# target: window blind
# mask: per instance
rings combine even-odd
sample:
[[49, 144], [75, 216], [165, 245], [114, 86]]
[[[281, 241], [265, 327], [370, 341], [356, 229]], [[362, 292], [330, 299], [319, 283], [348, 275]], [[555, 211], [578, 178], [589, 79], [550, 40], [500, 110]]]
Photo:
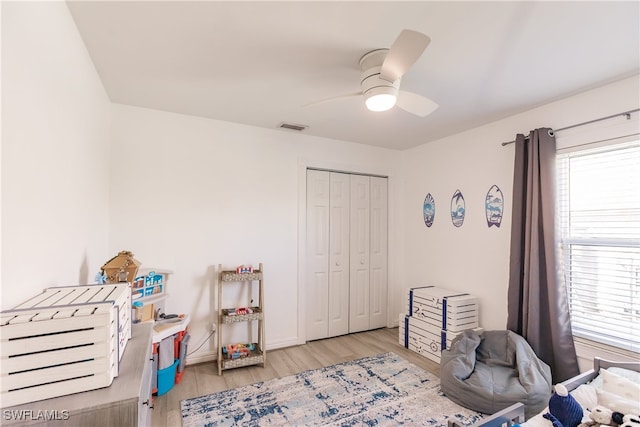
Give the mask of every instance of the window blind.
[[640, 141], [561, 154], [557, 156], [558, 204], [561, 234], [560, 245], [563, 272], [569, 297], [572, 325], [574, 335], [628, 350], [640, 352]]

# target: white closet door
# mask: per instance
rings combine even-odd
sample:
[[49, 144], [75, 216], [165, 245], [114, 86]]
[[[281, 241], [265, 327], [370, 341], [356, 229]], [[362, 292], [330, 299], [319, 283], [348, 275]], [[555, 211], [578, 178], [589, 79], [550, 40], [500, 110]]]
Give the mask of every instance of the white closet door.
[[370, 180], [368, 176], [350, 175], [351, 185], [350, 258], [350, 309], [349, 313], [350, 319], [349, 332], [353, 333], [370, 329], [370, 240]]
[[330, 177], [327, 172], [307, 170], [307, 207], [306, 288], [307, 339], [312, 340], [328, 337], [328, 291], [329, 275], [328, 271], [329, 261], [329, 214], [330, 192]]
[[347, 334], [349, 330], [349, 283], [350, 269], [349, 256], [350, 188], [350, 179], [348, 174], [340, 173], [330, 173], [331, 188], [330, 193], [329, 261], [329, 297], [328, 308], [329, 314], [328, 337]]
[[387, 178], [371, 177], [370, 182], [370, 276], [370, 323], [369, 328], [373, 329], [387, 326], [388, 279], [387, 252], [388, 237], [387, 230], [388, 221], [387, 206]]

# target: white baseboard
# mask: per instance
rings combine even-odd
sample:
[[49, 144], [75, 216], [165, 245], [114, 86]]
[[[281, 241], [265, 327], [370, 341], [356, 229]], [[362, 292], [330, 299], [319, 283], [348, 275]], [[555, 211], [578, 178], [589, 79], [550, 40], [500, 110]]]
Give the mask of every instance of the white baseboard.
[[267, 345], [267, 350], [273, 350], [300, 345], [300, 344], [304, 344], [304, 341], [302, 342], [299, 341], [298, 337], [293, 337], [289, 338], [276, 341], [269, 342]]
[[214, 361], [217, 360], [217, 351], [207, 351], [205, 352], [198, 352], [188, 356], [187, 359], [186, 365], [189, 365]]

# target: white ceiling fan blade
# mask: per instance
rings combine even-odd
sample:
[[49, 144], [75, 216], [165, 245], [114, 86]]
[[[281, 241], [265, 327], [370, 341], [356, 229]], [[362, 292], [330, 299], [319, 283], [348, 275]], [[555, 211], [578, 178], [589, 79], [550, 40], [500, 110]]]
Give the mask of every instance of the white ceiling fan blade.
[[396, 105], [400, 108], [419, 117], [425, 117], [435, 111], [439, 107], [436, 103], [425, 97], [411, 92], [400, 90], [397, 98]]
[[393, 82], [404, 75], [409, 68], [413, 65], [422, 54], [430, 42], [430, 38], [424, 34], [416, 31], [404, 29], [399, 35], [387, 53], [381, 68], [380, 77], [386, 81]]
[[362, 92], [356, 92], [352, 93], [343, 95], [335, 96], [315, 101], [302, 105], [302, 108], [304, 108], [321, 104], [328, 102], [349, 98], [356, 97], [362, 97]]

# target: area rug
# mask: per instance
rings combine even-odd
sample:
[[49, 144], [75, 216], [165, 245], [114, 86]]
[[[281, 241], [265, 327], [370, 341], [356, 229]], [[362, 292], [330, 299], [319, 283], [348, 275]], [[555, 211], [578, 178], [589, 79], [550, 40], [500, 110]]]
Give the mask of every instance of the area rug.
[[241, 387], [204, 396], [181, 401], [182, 427], [223, 426], [354, 426], [358, 425], [379, 426], [411, 425], [446, 426], [448, 420], [454, 418], [460, 425], [469, 425], [483, 418], [481, 414], [464, 408], [450, 401], [441, 392], [439, 378], [392, 353], [387, 353], [361, 359]]

